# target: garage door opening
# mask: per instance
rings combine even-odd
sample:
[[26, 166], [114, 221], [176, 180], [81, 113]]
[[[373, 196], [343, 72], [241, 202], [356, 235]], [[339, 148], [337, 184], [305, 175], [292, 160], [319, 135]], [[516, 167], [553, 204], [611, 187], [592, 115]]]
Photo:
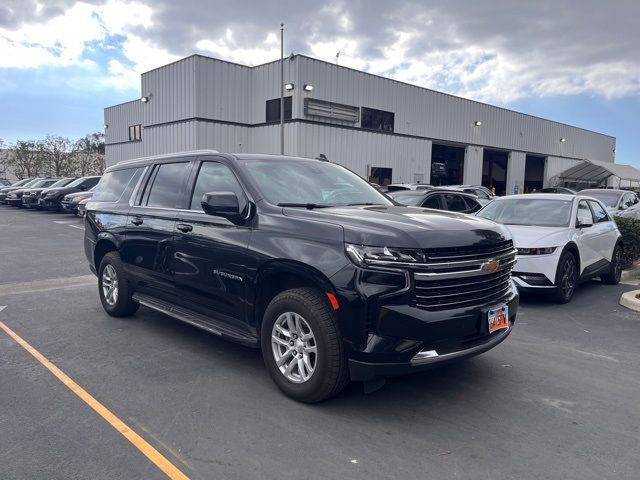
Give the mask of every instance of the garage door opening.
[[464, 148], [446, 145], [432, 144], [432, 153], [431, 184], [435, 186], [454, 185], [458, 185], [463, 183], [463, 168], [465, 152]]
[[500, 195], [501, 196], [506, 194], [506, 185], [508, 158], [508, 153], [506, 152], [491, 150], [484, 150], [483, 157], [482, 185], [494, 191], [496, 195]]
[[534, 191], [538, 191], [543, 188], [544, 172], [546, 158], [532, 155], [527, 155], [525, 165], [524, 190], [525, 193], [529, 193]]

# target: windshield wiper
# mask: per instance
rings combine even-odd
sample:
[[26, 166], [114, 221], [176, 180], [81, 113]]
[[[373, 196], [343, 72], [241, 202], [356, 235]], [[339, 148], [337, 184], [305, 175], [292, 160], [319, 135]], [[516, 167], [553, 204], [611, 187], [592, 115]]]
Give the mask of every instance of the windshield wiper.
[[335, 205], [328, 204], [306, 203], [278, 203], [277, 206], [284, 207], [297, 207], [309, 209], [334, 207], [333, 206]]
[[374, 205], [383, 206], [384, 204], [379, 203], [365, 202], [363, 203], [350, 203], [346, 205], [349, 206], [372, 206]]

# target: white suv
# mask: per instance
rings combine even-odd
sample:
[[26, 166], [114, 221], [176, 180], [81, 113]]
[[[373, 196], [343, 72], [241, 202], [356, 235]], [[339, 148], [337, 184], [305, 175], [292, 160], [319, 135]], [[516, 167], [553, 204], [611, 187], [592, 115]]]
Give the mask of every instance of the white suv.
[[518, 251], [517, 262], [513, 272], [514, 280], [521, 290], [549, 290], [561, 304], [569, 302], [580, 281], [599, 276], [604, 283], [617, 284], [621, 276], [623, 247], [620, 232], [603, 204], [594, 198], [582, 195], [554, 194], [528, 194], [498, 198], [479, 211], [476, 215], [507, 225], [511, 231]]

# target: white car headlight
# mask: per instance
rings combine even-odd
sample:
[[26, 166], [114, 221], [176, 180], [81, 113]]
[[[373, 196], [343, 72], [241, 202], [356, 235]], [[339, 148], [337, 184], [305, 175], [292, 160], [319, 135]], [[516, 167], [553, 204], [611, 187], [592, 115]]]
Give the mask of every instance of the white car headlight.
[[518, 255], [546, 255], [554, 253], [558, 247], [542, 247], [540, 248], [518, 248]]
[[349, 258], [357, 265], [362, 267], [373, 266], [389, 266], [393, 267], [410, 266], [416, 264], [425, 262], [425, 256], [422, 250], [418, 249], [397, 248], [389, 247], [376, 247], [351, 244], [346, 244], [346, 252]]

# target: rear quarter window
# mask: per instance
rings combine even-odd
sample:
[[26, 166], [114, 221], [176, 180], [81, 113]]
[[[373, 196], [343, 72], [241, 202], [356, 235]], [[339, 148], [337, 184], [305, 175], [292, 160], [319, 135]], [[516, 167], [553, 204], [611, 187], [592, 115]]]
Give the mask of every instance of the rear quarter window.
[[118, 202], [126, 190], [131, 191], [135, 183], [139, 178], [143, 168], [129, 168], [131, 169], [118, 170], [106, 173], [102, 177], [100, 181], [96, 186], [92, 201], [111, 202]]

